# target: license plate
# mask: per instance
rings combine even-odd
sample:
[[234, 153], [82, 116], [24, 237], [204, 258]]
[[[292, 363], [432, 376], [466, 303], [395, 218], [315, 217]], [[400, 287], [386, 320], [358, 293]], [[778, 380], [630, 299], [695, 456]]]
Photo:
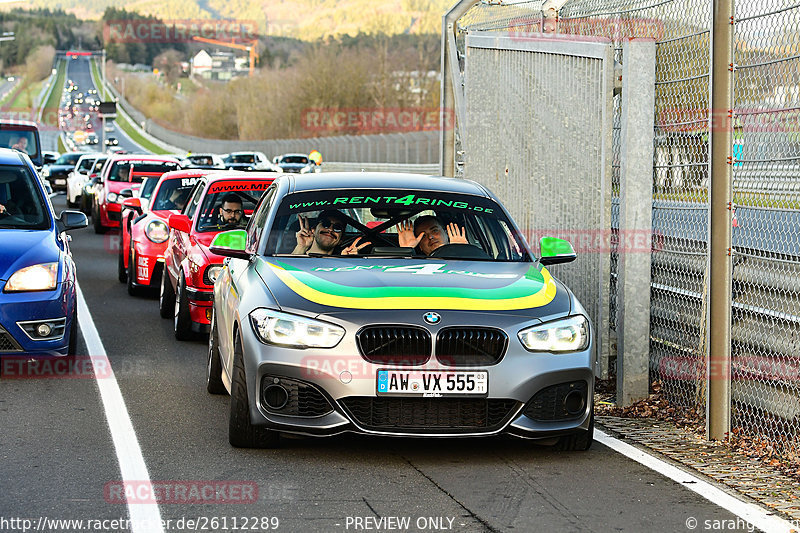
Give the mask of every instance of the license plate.
[[437, 397], [456, 396], [486, 396], [488, 392], [488, 371], [416, 371], [394, 370], [378, 370], [377, 377], [377, 396]]
[[55, 182], [56, 185], [64, 185], [66, 184], [66, 180], [64, 179], [56, 179]]

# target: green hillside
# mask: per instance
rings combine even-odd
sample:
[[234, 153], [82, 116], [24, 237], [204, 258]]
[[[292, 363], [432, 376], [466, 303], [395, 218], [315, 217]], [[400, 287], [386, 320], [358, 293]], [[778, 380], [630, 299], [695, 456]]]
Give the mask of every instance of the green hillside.
[[207, 19], [231, 19], [254, 22], [262, 35], [288, 36], [306, 40], [313, 40], [330, 35], [369, 33], [401, 34], [440, 33], [441, 15], [455, 0], [262, 0], [255, 2], [248, 0], [96, 0], [90, 3], [83, 0], [31, 0], [27, 7], [39, 7], [53, 9], [61, 9], [82, 19], [100, 19], [107, 7], [123, 8], [143, 14], [156, 16], [164, 20]]

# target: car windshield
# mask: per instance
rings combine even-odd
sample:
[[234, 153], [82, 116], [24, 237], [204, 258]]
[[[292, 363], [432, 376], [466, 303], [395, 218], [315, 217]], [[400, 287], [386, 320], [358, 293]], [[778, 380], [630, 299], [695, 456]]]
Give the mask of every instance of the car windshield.
[[[25, 153], [34, 158], [38, 155], [38, 148], [36, 141], [36, 136], [33, 131], [27, 130], [1, 129], [0, 132], [0, 147], [12, 148]], [[76, 158], [72, 164], [78, 159]]]
[[209, 185], [198, 216], [197, 230], [201, 232], [209, 232], [233, 229], [246, 227], [249, 218], [263, 193], [269, 186], [272, 181], [262, 180], [225, 180], [215, 182]]
[[16, 166], [0, 165], [0, 202], [4, 207], [3, 213], [0, 213], [0, 229], [48, 229], [50, 221], [44, 198], [37, 184], [38, 180], [26, 166]]
[[139, 192], [139, 197], [145, 199], [150, 199], [157, 185], [160, 178], [156, 177], [151, 177], [144, 180]]
[[309, 161], [307, 157], [303, 156], [286, 156], [281, 159], [281, 163], [292, 164], [308, 164]]
[[255, 159], [253, 154], [237, 154], [235, 155], [230, 155], [227, 162], [234, 163], [254, 163]]
[[75, 165], [80, 157], [84, 154], [78, 153], [71, 153], [69, 154], [64, 154], [58, 158], [55, 164], [58, 165]]
[[175, 162], [145, 161], [128, 160], [115, 162], [109, 173], [109, 181], [129, 181], [130, 171], [132, 165], [134, 169], [134, 182], [140, 182], [144, 179], [140, 174], [162, 174], [166, 172], [177, 170], [181, 167]]
[[163, 181], [160, 186], [151, 206], [151, 210], [182, 210], [186, 203], [189, 195], [198, 179], [190, 177], [188, 178], [174, 178]]
[[107, 160], [107, 157], [101, 157], [96, 160], [93, 167], [92, 172], [98, 172], [100, 171]]
[[190, 162], [196, 165], [212, 165], [214, 164], [213, 160], [211, 156], [192, 156], [188, 158]]
[[[358, 244], [360, 254], [369, 256], [444, 257], [451, 259], [507, 261], [531, 261], [519, 231], [496, 202], [485, 197], [433, 191], [419, 191], [370, 189], [349, 191], [335, 190], [312, 191], [290, 194], [283, 199], [270, 231], [266, 251], [267, 255], [278, 254], [338, 254], [358, 238]], [[312, 234], [298, 234], [304, 230]]]
[[76, 170], [82, 174], [87, 174], [94, 164], [94, 158], [82, 158]]

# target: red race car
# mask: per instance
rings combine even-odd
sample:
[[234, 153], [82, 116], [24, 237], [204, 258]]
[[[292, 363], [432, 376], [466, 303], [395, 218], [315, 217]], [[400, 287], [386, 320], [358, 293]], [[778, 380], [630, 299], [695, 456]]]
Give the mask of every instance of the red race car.
[[193, 333], [208, 333], [210, 325], [213, 284], [225, 258], [209, 252], [209, 245], [218, 232], [245, 227], [249, 218], [262, 195], [276, 177], [275, 173], [250, 172], [246, 173], [224, 172], [199, 178], [187, 204], [181, 214], [170, 215], [168, 223], [171, 230], [165, 256], [164, 274], [162, 278], [159, 302], [160, 315], [164, 318], [174, 318], [175, 337], [179, 340], [187, 340], [193, 337]]
[[94, 228], [96, 233], [101, 233], [110, 228], [119, 228], [121, 224], [121, 203], [123, 199], [118, 195], [122, 190], [131, 187], [133, 183], [140, 183], [145, 177], [158, 176], [166, 172], [181, 169], [178, 159], [166, 156], [115, 155], [104, 165], [101, 177], [95, 187], [94, 201], [92, 215]]
[[[163, 269], [164, 255], [169, 235], [167, 221], [170, 215], [179, 213], [187, 203], [188, 197], [198, 178], [212, 172], [207, 170], [181, 170], [164, 173], [160, 178], [148, 178], [143, 185], [139, 197], [127, 198], [122, 202], [122, 226], [120, 238], [120, 250], [118, 262], [118, 277], [120, 282], [126, 283], [129, 294], [136, 295], [145, 287], [158, 287]], [[154, 185], [148, 195], [146, 189], [150, 189], [150, 184]]]

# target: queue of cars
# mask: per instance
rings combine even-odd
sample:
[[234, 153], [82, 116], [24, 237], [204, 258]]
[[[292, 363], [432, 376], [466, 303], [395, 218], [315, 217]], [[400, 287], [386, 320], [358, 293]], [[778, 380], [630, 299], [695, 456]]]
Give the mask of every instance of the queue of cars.
[[318, 172], [319, 168], [316, 162], [307, 154], [293, 153], [276, 156], [270, 161], [264, 153], [259, 151], [239, 151], [226, 154], [202, 153], [191, 153], [181, 160], [183, 168], [223, 169], [245, 171], [280, 172], [304, 173], [311, 172]]
[[[544, 237], [536, 254], [502, 204], [486, 188], [470, 180], [387, 173], [330, 173], [323, 179], [305, 168], [299, 154], [288, 154], [273, 164], [295, 165], [292, 172], [241, 172], [209, 168], [182, 170], [180, 161], [165, 156], [111, 155], [92, 185], [94, 228], [122, 227], [118, 277], [133, 295], [158, 287], [160, 316], [172, 319], [175, 338], [184, 341], [208, 333], [206, 387], [210, 394], [230, 394], [229, 442], [236, 447], [278, 446], [282, 434], [325, 436], [348, 432], [377, 435], [434, 437], [507, 435], [556, 441], [563, 450], [586, 450], [593, 442], [594, 334], [586, 312], [569, 288], [550, 274], [546, 266], [571, 262], [577, 257], [568, 241]], [[2, 297], [20, 287], [29, 291], [74, 290], [74, 270], [63, 231], [88, 223], [84, 214], [65, 212], [58, 220], [42, 206], [39, 218], [22, 216], [15, 224], [40, 224], [58, 258], [20, 238], [21, 245], [41, 252], [32, 266], [27, 260], [0, 269]], [[62, 314], [39, 319], [0, 315], [0, 350], [40, 347], [59, 353], [73, 353], [74, 306], [66, 305]], [[0, 150], [0, 205], [4, 198], [4, 152]], [[96, 162], [81, 165], [90, 174]]]

